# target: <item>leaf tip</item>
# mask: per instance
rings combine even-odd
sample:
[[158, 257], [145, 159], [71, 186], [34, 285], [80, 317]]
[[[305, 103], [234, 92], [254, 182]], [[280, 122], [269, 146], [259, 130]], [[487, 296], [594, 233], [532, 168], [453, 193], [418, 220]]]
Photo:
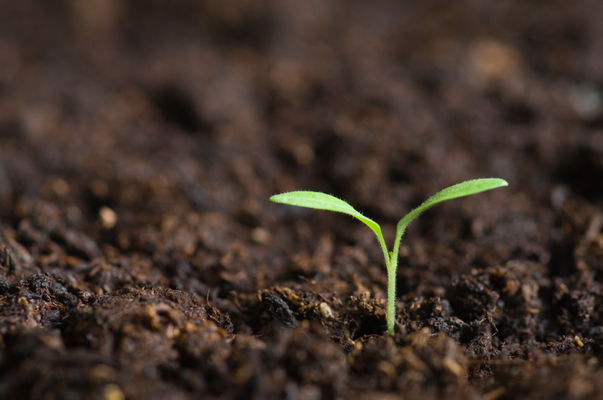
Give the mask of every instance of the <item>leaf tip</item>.
[[499, 183], [499, 187], [502, 187], [509, 186], [509, 185], [507, 181], [503, 179], [497, 178], [499, 182], [497, 183]]
[[281, 202], [281, 198], [282, 194], [274, 194], [276, 195], [272, 195], [269, 199], [269, 201], [279, 203]]

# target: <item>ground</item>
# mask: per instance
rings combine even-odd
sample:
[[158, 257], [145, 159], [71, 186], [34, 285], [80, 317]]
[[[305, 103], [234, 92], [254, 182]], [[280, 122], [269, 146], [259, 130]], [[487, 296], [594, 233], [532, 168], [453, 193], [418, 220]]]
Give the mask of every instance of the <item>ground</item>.
[[[397, 399], [601, 399], [603, 394], [603, 28], [603, 3], [594, 1], [406, 1], [180, 0], [172, 2], [132, 0], [60, 1], [25, 0], [0, 2], [0, 398], [5, 399]], [[270, 195], [291, 190], [315, 190], [337, 195], [382, 225], [388, 243], [393, 242], [396, 221], [445, 186], [482, 176], [507, 179], [508, 187], [445, 203], [428, 211], [408, 228], [399, 254], [396, 335], [385, 334], [386, 275], [381, 250], [371, 230], [348, 216], [269, 203]]]

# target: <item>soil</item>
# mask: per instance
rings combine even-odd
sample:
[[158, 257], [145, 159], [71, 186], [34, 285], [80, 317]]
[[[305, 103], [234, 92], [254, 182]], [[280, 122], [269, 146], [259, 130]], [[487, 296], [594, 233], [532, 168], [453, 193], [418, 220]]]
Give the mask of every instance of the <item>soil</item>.
[[[5, 399], [418, 399], [603, 399], [603, 2], [592, 1], [404, 1], [180, 0], [168, 3], [156, 0], [51, 1], [0, 1], [0, 398]], [[398, 279], [396, 335], [385, 334], [386, 273], [379, 244], [370, 230], [348, 216], [269, 203], [271, 194], [293, 190], [317, 190], [339, 196], [382, 225], [388, 243], [392, 243], [397, 219], [431, 195], [451, 184], [478, 177], [506, 178], [509, 187], [445, 203], [427, 212], [411, 225], [403, 238]]]

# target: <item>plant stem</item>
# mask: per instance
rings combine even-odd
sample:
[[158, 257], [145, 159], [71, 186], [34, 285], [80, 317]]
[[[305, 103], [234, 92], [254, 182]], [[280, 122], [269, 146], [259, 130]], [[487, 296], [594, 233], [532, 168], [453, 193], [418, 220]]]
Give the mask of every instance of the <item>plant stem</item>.
[[[388, 293], [386, 317], [387, 323], [387, 329], [390, 334], [394, 335], [395, 317], [395, 306], [396, 284], [396, 274], [398, 253], [396, 250], [392, 253], [388, 252], [383, 236], [379, 230], [376, 234], [382, 249], [384, 256], [388, 278]], [[400, 240], [401, 239], [397, 238], [398, 248]]]
[[390, 265], [387, 271], [388, 277], [388, 288], [387, 311], [387, 328], [388, 332], [392, 335], [394, 334], [395, 318], [395, 314], [396, 286], [396, 274], [397, 260], [390, 260]]

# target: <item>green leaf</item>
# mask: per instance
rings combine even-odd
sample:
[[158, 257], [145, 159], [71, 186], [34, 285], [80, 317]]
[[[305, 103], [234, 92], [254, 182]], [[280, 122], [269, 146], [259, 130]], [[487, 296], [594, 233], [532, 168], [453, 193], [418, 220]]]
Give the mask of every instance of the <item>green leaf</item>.
[[360, 220], [371, 228], [376, 233], [382, 231], [377, 223], [366, 217], [356, 210], [349, 204], [342, 200], [330, 195], [318, 192], [308, 191], [294, 191], [272, 196], [269, 200], [278, 203], [337, 212], [350, 215]]
[[396, 237], [394, 245], [394, 257], [391, 264], [396, 265], [400, 241], [403, 234], [407, 226], [423, 212], [434, 205], [444, 201], [466, 196], [497, 188], [509, 185], [505, 180], [497, 178], [488, 178], [486, 179], [479, 179], [471, 180], [454, 185], [442, 190], [429, 198], [419, 206], [406, 215], [398, 222], [396, 232]]
[[297, 206], [338, 212], [350, 215], [360, 220], [365, 224], [376, 234], [386, 258], [386, 264], [389, 264], [388, 252], [384, 241], [380, 226], [372, 220], [364, 216], [350, 205], [346, 202], [333, 196], [319, 192], [307, 191], [294, 191], [272, 196], [269, 200], [274, 202], [279, 203]]
[[404, 217], [399, 224], [402, 223], [406, 226], [421, 213], [432, 206], [441, 202], [478, 193], [500, 187], [507, 186], [509, 184], [504, 180], [496, 178], [491, 178], [487, 179], [479, 179], [471, 180], [454, 185], [442, 190], [429, 198], [418, 207]]

